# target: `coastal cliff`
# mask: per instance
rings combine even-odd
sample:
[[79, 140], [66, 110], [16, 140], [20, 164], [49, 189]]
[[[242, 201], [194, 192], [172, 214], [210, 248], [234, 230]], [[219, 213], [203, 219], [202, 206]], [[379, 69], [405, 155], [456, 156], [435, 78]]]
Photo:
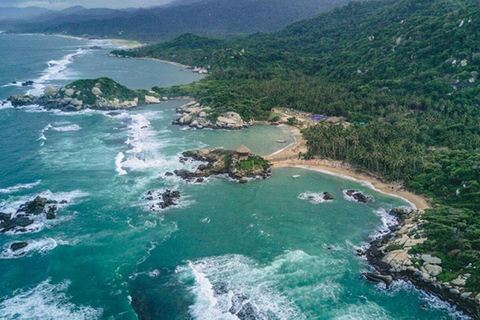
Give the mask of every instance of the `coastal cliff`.
[[44, 94], [40, 96], [26, 95], [20, 95], [12, 96], [8, 99], [14, 107], [18, 107], [28, 105], [40, 105], [48, 109], [60, 109], [64, 111], [78, 111], [84, 109], [110, 110], [121, 109], [128, 109], [136, 107], [143, 104], [159, 103], [160, 99], [156, 93], [143, 90], [132, 90], [120, 84], [109, 78], [101, 78], [97, 79], [90, 79], [78, 80], [58, 89], [51, 86], [49, 86], [44, 90]]

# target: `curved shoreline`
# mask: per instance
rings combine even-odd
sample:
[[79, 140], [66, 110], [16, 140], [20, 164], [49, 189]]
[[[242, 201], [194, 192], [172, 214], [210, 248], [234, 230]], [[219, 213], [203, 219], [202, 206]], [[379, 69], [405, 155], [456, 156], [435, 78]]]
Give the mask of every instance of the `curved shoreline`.
[[319, 172], [358, 182], [374, 190], [394, 197], [403, 199], [417, 209], [424, 210], [431, 208], [429, 200], [423, 196], [417, 194], [406, 190], [401, 184], [383, 181], [378, 177], [364, 173], [356, 172], [356, 168], [351, 165], [345, 164], [339, 161], [335, 161], [326, 159], [320, 159], [304, 160], [299, 158], [299, 153], [306, 153], [307, 149], [306, 142], [298, 128], [286, 125], [289, 128], [296, 141], [288, 146], [265, 157], [268, 161], [269, 160], [274, 168], [291, 167], [296, 167]]

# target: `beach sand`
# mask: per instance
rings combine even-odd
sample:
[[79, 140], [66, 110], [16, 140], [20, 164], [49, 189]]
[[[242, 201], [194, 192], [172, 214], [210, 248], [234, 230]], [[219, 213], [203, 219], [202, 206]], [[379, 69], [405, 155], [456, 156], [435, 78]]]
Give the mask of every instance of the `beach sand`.
[[307, 150], [306, 142], [298, 128], [290, 126], [287, 126], [295, 138], [295, 142], [277, 152], [265, 157], [265, 158], [271, 162], [274, 168], [289, 167], [297, 167], [321, 172], [360, 182], [369, 187], [380, 192], [396, 197], [402, 198], [418, 209], [423, 210], [431, 208], [431, 206], [428, 199], [422, 196], [409, 191], [405, 190], [404, 186], [398, 183], [388, 182], [382, 180], [378, 177], [372, 174], [358, 172], [355, 167], [341, 162], [325, 159], [317, 159], [305, 160], [299, 158], [299, 153], [305, 154]]

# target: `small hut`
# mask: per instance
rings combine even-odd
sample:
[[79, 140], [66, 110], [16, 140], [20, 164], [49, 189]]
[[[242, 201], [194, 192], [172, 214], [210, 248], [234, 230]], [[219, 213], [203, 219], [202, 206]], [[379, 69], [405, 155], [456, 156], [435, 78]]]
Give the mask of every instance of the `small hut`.
[[248, 157], [250, 153], [250, 149], [243, 145], [237, 149], [236, 152], [239, 157]]

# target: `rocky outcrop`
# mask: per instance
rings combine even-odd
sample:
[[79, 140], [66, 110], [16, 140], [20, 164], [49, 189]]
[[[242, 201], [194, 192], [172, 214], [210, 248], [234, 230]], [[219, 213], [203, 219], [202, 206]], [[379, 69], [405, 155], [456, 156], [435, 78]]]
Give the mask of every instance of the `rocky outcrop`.
[[40, 105], [48, 109], [59, 109], [65, 111], [78, 111], [86, 108], [104, 110], [127, 109], [136, 107], [142, 104], [159, 103], [160, 101], [158, 97], [154, 95], [150, 95], [146, 96], [143, 91], [132, 90], [125, 87], [109, 78], [100, 78], [96, 79], [78, 80], [66, 86], [58, 89], [51, 86], [44, 89], [44, 94], [38, 97], [30, 95], [20, 95], [12, 96], [8, 99], [14, 107], [18, 107], [28, 105]]
[[188, 151], [183, 153], [184, 159], [192, 159], [196, 161], [202, 162], [195, 171], [181, 170], [176, 170], [175, 174], [189, 181], [195, 181], [196, 178], [203, 178], [215, 175], [220, 175], [225, 174], [238, 181], [244, 183], [248, 181], [247, 178], [253, 178], [260, 177], [264, 179], [268, 178], [271, 174], [270, 163], [266, 160], [259, 156], [251, 154], [247, 155], [239, 155], [236, 151], [230, 150], [226, 150], [222, 148]]
[[144, 198], [145, 200], [154, 202], [150, 207], [151, 211], [155, 211], [178, 205], [178, 200], [180, 199], [181, 195], [178, 190], [173, 190], [167, 189], [164, 191], [149, 191], [145, 194]]
[[344, 193], [346, 197], [356, 202], [363, 203], [372, 202], [374, 201], [374, 197], [369, 195], [364, 195], [361, 191], [357, 190], [344, 190], [343, 193]]
[[177, 109], [177, 113], [181, 114], [180, 117], [173, 121], [173, 124], [178, 125], [188, 126], [199, 129], [207, 128], [220, 129], [242, 129], [251, 125], [249, 123], [245, 122], [237, 112], [226, 112], [219, 115], [216, 119], [210, 116], [211, 108], [209, 107], [201, 106], [198, 102], [193, 101]]
[[390, 212], [400, 223], [396, 226], [391, 228], [392, 232], [372, 242], [369, 249], [365, 253], [368, 260], [377, 271], [364, 274], [365, 278], [371, 281], [389, 283], [393, 280], [401, 279], [412, 282], [417, 287], [435, 295], [446, 301], [458, 306], [461, 310], [469, 314], [474, 319], [480, 319], [480, 294], [469, 292], [465, 289], [466, 282], [470, 275], [464, 274], [449, 282], [445, 282], [437, 277], [443, 272], [442, 259], [428, 254], [418, 254], [411, 250], [415, 245], [423, 243], [427, 240], [421, 227], [424, 222], [421, 218], [422, 211], [417, 210], [395, 209]]
[[[58, 209], [56, 205], [58, 201], [51, 200], [38, 196], [34, 200], [26, 202], [19, 207], [15, 214], [0, 213], [0, 233], [11, 231], [14, 232], [27, 232], [25, 228], [33, 224], [35, 221], [34, 219], [38, 216], [44, 215], [48, 219], [53, 219], [56, 217], [56, 213]], [[66, 204], [65, 199], [60, 204]]]

